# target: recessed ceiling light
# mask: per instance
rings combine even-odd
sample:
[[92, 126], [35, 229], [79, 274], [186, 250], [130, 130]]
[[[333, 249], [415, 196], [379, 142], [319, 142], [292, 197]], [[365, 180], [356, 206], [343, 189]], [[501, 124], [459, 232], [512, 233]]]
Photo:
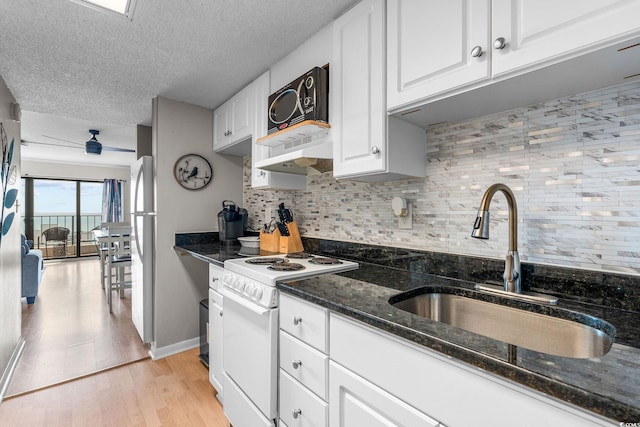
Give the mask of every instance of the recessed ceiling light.
[[131, 19], [135, 2], [135, 0], [71, 0], [71, 1], [82, 5], [87, 6], [93, 9], [104, 11], [105, 10], [111, 11], [125, 16]]

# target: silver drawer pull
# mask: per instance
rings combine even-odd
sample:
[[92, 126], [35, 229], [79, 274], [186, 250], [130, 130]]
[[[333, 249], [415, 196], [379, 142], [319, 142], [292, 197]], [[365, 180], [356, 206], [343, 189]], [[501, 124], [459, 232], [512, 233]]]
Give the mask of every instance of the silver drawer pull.
[[296, 419], [301, 415], [302, 411], [299, 409], [295, 409], [294, 411], [293, 409], [293, 414], [292, 414], [294, 419]]
[[293, 321], [294, 325], [297, 325], [302, 322], [302, 318], [297, 316], [294, 316]]
[[296, 361], [293, 361], [292, 365], [294, 369], [298, 369], [302, 364], [303, 363], [299, 360], [294, 360]]

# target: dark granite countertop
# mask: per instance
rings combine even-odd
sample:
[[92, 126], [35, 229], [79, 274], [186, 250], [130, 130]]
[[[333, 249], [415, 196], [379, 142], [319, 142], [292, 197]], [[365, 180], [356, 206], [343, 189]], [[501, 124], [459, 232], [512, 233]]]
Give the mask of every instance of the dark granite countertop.
[[[640, 277], [523, 264], [523, 288], [553, 294], [560, 297], [559, 309], [587, 314], [604, 320], [615, 327], [615, 341], [610, 351], [600, 358], [576, 359], [549, 355], [517, 347], [516, 358], [510, 357], [509, 344], [417, 316], [389, 305], [388, 300], [399, 293], [426, 286], [433, 286], [471, 292], [475, 283], [500, 278], [503, 261], [393, 248], [305, 238], [304, 246], [309, 252], [351, 259], [360, 263], [359, 270], [278, 284], [280, 291], [299, 297], [449, 356], [538, 391], [619, 422], [635, 423], [640, 421]], [[241, 245], [221, 245], [215, 233], [176, 233], [175, 250], [223, 267], [224, 260], [240, 257]], [[258, 255], [274, 255], [264, 252]]]
[[620, 422], [640, 422], [640, 316], [635, 312], [583, 303], [569, 299], [560, 301], [558, 307], [562, 310], [572, 310], [598, 317], [612, 324], [616, 329], [616, 338], [610, 351], [600, 358], [576, 359], [549, 355], [517, 347], [517, 357], [510, 360], [508, 344], [454, 327], [414, 315], [394, 307], [388, 303], [389, 298], [401, 292], [424, 286], [452, 287], [472, 292], [473, 282], [362, 262], [359, 269], [343, 273], [277, 284], [281, 291], [304, 299], [386, 331], [546, 394]]
[[255, 250], [247, 249], [241, 247], [240, 243], [230, 244], [221, 243], [217, 232], [201, 232], [199, 233], [176, 233], [175, 238], [174, 249], [178, 252], [190, 255], [200, 260], [222, 267], [225, 260], [247, 256], [270, 255], [274, 253]]

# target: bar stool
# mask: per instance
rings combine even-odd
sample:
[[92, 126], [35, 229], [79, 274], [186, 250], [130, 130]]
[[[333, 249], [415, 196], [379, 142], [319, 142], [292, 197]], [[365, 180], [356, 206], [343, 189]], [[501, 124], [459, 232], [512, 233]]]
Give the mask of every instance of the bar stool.
[[[131, 257], [131, 247], [130, 243], [131, 235], [131, 226], [113, 225], [108, 228], [106, 242], [107, 252], [105, 265], [107, 284], [106, 289], [109, 308], [109, 312], [112, 313], [112, 295], [114, 291], [118, 291], [121, 299], [123, 298], [125, 289], [130, 289], [132, 284], [130, 268], [132, 264]], [[124, 270], [129, 266], [129, 271]]]
[[[101, 283], [102, 289], [104, 289], [107, 278], [107, 271], [106, 267], [107, 263], [108, 245], [106, 241], [106, 237], [105, 237], [98, 240], [98, 253], [100, 265]], [[108, 235], [110, 227], [129, 227], [130, 232], [130, 224], [127, 222], [102, 222], [99, 227], [102, 232], [106, 235]]]

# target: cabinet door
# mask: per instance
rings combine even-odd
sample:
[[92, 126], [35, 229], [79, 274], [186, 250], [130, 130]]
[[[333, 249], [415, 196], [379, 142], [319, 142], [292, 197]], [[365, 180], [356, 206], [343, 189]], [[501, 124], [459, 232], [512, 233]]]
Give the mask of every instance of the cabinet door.
[[630, 32], [638, 32], [638, 17], [640, 17], [640, 1], [615, 0], [493, 0], [492, 19], [492, 40], [503, 37], [507, 46], [500, 50], [493, 49], [493, 75], [497, 76], [518, 69], [537, 68], [582, 54], [629, 37]]
[[250, 136], [252, 132], [252, 107], [254, 104], [254, 85], [250, 84], [244, 89], [231, 99], [230, 114], [231, 121], [229, 138], [231, 143], [243, 140]]
[[330, 361], [330, 404], [330, 425], [336, 427], [365, 426], [369, 427], [412, 426], [430, 426], [435, 427], [440, 425], [437, 421], [431, 418], [350, 371], [332, 361]]
[[223, 329], [223, 296], [216, 292], [210, 289], [209, 294], [209, 372], [210, 382], [221, 396], [223, 395]]
[[[489, 26], [490, 0], [388, 0], [387, 13], [387, 71], [387, 105], [389, 110], [473, 83], [488, 78], [490, 73]], [[472, 50], [478, 46], [481, 52], [481, 56], [472, 56]]]
[[224, 104], [218, 108], [214, 112], [214, 127], [213, 131], [214, 133], [213, 150], [217, 151], [226, 146], [228, 142], [229, 122], [229, 104]]
[[263, 188], [269, 186], [269, 172], [254, 167], [255, 163], [269, 157], [269, 147], [257, 144], [255, 141], [267, 134], [267, 105], [270, 92], [270, 73], [267, 71], [254, 82], [255, 86], [255, 108], [256, 108], [253, 127], [252, 156], [252, 188]]
[[363, 0], [334, 22], [333, 37], [333, 61], [330, 67], [331, 95], [331, 121], [334, 144], [334, 177], [341, 177], [386, 171], [387, 166], [386, 131], [387, 118], [386, 113], [385, 88], [384, 21], [384, 0]]

